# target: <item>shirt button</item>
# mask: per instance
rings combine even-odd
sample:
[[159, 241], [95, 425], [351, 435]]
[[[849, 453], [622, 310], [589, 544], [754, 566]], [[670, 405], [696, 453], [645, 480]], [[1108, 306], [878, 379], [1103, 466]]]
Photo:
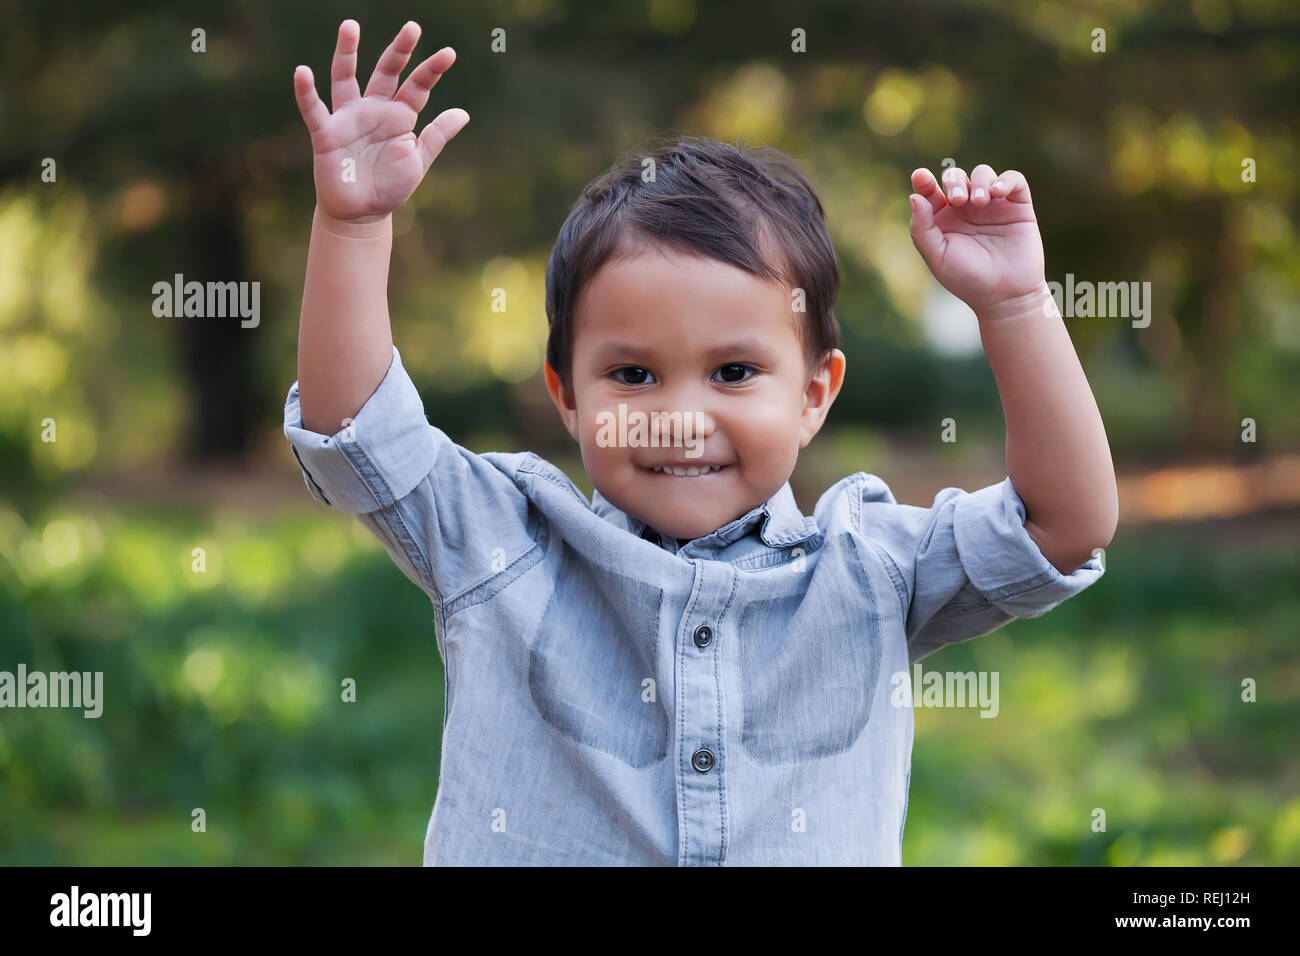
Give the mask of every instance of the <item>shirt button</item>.
[[701, 625], [694, 631], [694, 641], [697, 646], [702, 649], [708, 646], [712, 640], [712, 633], [711, 628], [706, 625]]
[[693, 754], [692, 759], [692, 767], [699, 772], [704, 773], [708, 772], [714, 764], [714, 756], [708, 749], [700, 749]]

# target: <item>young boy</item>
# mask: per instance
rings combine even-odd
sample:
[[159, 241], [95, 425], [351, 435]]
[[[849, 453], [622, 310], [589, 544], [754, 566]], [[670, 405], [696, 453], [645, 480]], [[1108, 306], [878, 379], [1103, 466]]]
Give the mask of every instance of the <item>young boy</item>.
[[946, 192], [924, 168], [912, 173], [912, 239], [938, 280], [973, 307], [1006, 413], [1008, 478], [972, 493], [947, 487], [928, 508], [899, 505], [881, 478], [857, 471], [823, 493], [810, 517], [800, 514], [788, 483], [798, 455], [820, 429], [846, 372], [832, 309], [839, 273], [820, 203], [803, 173], [779, 152], [756, 157], [711, 140], [683, 140], [626, 160], [586, 188], [562, 228], [548, 265], [546, 384], [596, 489], [590, 503], [559, 469], [531, 452], [473, 454], [432, 425], [392, 343], [386, 301], [392, 211], [410, 196], [445, 143], [469, 121], [463, 110], [445, 110], [416, 139], [413, 123], [455, 52], [440, 49], [398, 84], [420, 32], [408, 22], [381, 57], [363, 97], [354, 78], [360, 26], [342, 23], [331, 72], [333, 114], [319, 100], [308, 68], [295, 70], [295, 92], [312, 141], [317, 195], [301, 317], [298, 378], [288, 393], [284, 428], [314, 498], [359, 518], [432, 602], [446, 678], [440, 781], [423, 848], [425, 864], [723, 865], [899, 864], [910, 777], [913, 711], [891, 703], [891, 677], [940, 647], [987, 633], [1014, 617], [1038, 616], [1095, 581], [1118, 518], [1113, 468], [1098, 408], [1046, 287], [1042, 247], [1024, 176], [983, 166], [945, 176]]

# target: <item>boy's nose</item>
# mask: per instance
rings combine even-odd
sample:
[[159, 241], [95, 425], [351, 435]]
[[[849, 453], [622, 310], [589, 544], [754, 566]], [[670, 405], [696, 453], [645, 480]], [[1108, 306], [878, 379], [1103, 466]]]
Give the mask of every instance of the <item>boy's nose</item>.
[[670, 445], [677, 441], [703, 440], [712, 435], [718, 428], [714, 417], [704, 410], [680, 409], [661, 409], [650, 413], [649, 424], [652, 440], [661, 447]]

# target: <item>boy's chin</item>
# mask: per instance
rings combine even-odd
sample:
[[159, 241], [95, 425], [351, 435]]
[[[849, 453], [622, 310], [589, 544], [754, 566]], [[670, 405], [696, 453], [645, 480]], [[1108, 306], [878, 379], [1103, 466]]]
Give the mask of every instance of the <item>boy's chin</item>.
[[638, 468], [636, 480], [619, 483], [617, 487], [601, 488], [602, 495], [616, 507], [651, 526], [658, 533], [684, 541], [707, 536], [743, 514], [745, 509], [729, 515], [722, 499], [731, 498], [719, 486], [719, 480], [728, 477], [729, 468], [708, 477], [679, 477], [657, 474]]
[[707, 536], [726, 524], [731, 518], [710, 514], [705, 509], [683, 513], [682, 508], [669, 513], [650, 514], [642, 519], [657, 531], [677, 539], [690, 540]]

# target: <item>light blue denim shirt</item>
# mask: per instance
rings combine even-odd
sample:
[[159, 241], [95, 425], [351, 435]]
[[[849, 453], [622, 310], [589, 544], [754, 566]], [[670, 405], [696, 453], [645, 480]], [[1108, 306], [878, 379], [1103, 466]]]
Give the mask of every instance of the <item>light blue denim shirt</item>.
[[[446, 681], [440, 776], [423, 848], [425, 865], [900, 865], [914, 734], [909, 664], [946, 645], [985, 634], [1014, 617], [1037, 617], [1102, 576], [1099, 557], [1066, 576], [1048, 562], [1024, 530], [1024, 505], [1008, 480], [971, 492], [946, 487], [928, 508], [898, 504], [881, 478], [860, 471], [822, 493], [810, 518], [799, 511], [788, 483], [766, 502], [710, 534], [679, 544], [615, 508], [597, 491], [590, 502], [561, 470], [531, 452], [473, 454], [431, 424], [395, 347], [390, 370], [349, 427], [329, 437], [303, 429], [296, 381], [286, 397], [284, 428], [313, 498], [356, 517], [379, 538], [404, 574], [430, 596]], [[891, 677], [905, 674], [907, 707], [893, 703]]]

